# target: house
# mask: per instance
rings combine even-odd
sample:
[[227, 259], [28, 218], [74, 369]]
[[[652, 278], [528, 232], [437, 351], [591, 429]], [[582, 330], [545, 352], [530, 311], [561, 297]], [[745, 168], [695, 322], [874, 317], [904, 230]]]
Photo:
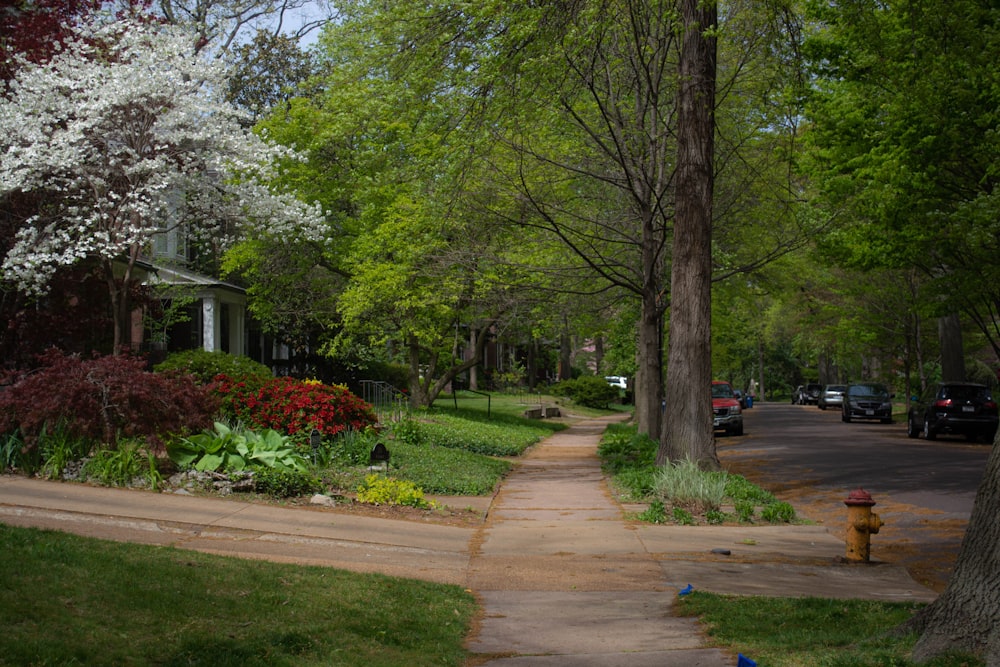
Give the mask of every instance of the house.
[[160, 322], [139, 316], [133, 320], [133, 341], [142, 341], [147, 349], [176, 350], [201, 348], [207, 351], [222, 351], [237, 355], [248, 355], [248, 327], [246, 290], [238, 285], [206, 276], [179, 266], [143, 259], [136, 263], [141, 282], [161, 291], [166, 315]]

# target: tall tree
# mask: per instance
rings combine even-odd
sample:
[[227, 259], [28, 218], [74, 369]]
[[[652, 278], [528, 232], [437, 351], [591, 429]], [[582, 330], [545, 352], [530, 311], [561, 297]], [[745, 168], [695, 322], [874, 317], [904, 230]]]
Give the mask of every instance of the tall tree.
[[282, 104], [287, 105], [290, 99], [296, 95], [298, 88], [314, 71], [310, 55], [301, 49], [297, 40], [286, 35], [276, 35], [262, 30], [257, 32], [251, 41], [238, 45], [227, 59], [231, 64], [228, 98], [238, 107], [247, 111], [251, 115], [247, 122], [252, 124], [261, 120], [276, 107]]
[[[570, 12], [551, 7], [530, 7], [507, 19], [518, 31], [501, 31], [491, 51], [503, 63], [482, 68], [489, 77], [497, 133], [511, 157], [496, 165], [514, 196], [526, 202], [529, 210], [511, 222], [543, 230], [577, 256], [590, 273], [591, 290], [612, 288], [637, 300], [636, 419], [640, 431], [659, 438], [663, 402], [664, 316], [672, 307], [671, 268], [679, 184], [678, 131], [682, 17], [674, 0], [575, 3]], [[726, 107], [725, 141], [708, 145], [724, 157], [707, 165], [709, 179], [728, 171], [723, 206], [708, 210], [707, 228], [711, 233], [713, 209], [724, 223], [718, 227], [725, 252], [707, 267], [720, 280], [761, 265], [801, 243], [801, 233], [790, 243], [787, 211], [767, 204], [777, 195], [790, 205], [796, 196], [788, 185], [767, 192], [778, 172], [764, 162], [788, 155], [776, 139], [783, 124], [777, 107], [784, 81], [768, 82], [762, 72], [782, 74], [781, 13], [768, 5], [766, 12], [745, 3], [732, 3], [726, 16], [728, 42], [721, 97], [710, 100]], [[757, 236], [754, 243], [740, 243], [739, 222], [756, 219], [755, 207], [772, 211], [765, 218], [773, 234]], [[691, 424], [703, 434], [699, 442], [711, 441], [711, 420]], [[713, 41], [722, 29], [715, 21], [705, 32]], [[707, 416], [704, 408], [681, 418], [697, 420]]]
[[[501, 317], [511, 309], [506, 253], [519, 246], [516, 237], [491, 223], [490, 216], [472, 202], [492, 196], [471, 158], [486, 143], [477, 125], [466, 122], [469, 103], [465, 67], [433, 48], [419, 54], [398, 50], [407, 40], [410, 14], [421, 9], [408, 3], [387, 7], [356, 4], [343, 13], [343, 21], [326, 29], [316, 48], [318, 72], [309, 96], [293, 99], [264, 123], [270, 134], [305, 149], [309, 162], [289, 169], [289, 182], [317, 196], [331, 216], [325, 245], [310, 249], [283, 280], [283, 285], [326, 284], [332, 288], [323, 303], [336, 302], [336, 313], [322, 313], [325, 353], [336, 356], [347, 350], [404, 361], [410, 368], [410, 396], [416, 405], [427, 405], [456, 377], [478, 364], [492, 328], [503, 324]], [[252, 308], [259, 313], [281, 306], [286, 289], [278, 285], [262, 300], [254, 296]], [[241, 268], [266, 266], [268, 252], [250, 252]], [[322, 292], [311, 289], [300, 296], [316, 299]]]
[[221, 242], [256, 222], [275, 235], [286, 229], [320, 227], [320, 214], [288, 194], [270, 191], [265, 183], [278, 159], [292, 157], [292, 152], [270, 144], [239, 127], [237, 111], [220, 99], [225, 86], [221, 66], [193, 54], [190, 32], [123, 19], [106, 23], [96, 20], [81, 26], [72, 40], [45, 65], [23, 64], [0, 106], [0, 195], [29, 194], [44, 202], [38, 212], [20, 221], [15, 243], [3, 259], [3, 276], [28, 293], [44, 294], [56, 269], [88, 258], [101, 264], [114, 317], [114, 350], [130, 347], [130, 294], [135, 264], [155, 234], [182, 227], [193, 236], [210, 236]]
[[719, 468], [712, 431], [711, 352], [712, 211], [714, 178], [715, 100], [717, 61], [716, 31], [718, 18], [716, 2], [701, 0], [682, 0], [683, 36], [679, 67], [677, 187], [672, 259], [670, 332], [666, 387], [666, 399], [672, 417], [664, 422], [657, 459], [659, 465], [687, 457], [707, 468]]

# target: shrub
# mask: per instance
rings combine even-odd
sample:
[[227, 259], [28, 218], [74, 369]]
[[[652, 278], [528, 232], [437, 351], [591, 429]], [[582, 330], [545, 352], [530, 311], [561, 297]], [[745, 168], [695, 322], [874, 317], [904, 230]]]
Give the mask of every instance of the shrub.
[[424, 499], [422, 490], [411, 482], [398, 480], [369, 474], [357, 490], [357, 498], [359, 502], [381, 505], [401, 505], [422, 508], [432, 507], [432, 504]]
[[256, 388], [241, 380], [220, 376], [213, 386], [218, 396], [222, 399], [224, 416], [230, 419], [244, 422], [258, 428], [275, 430], [289, 435], [308, 434], [315, 428], [328, 437], [349, 429], [360, 431], [377, 423], [373, 407], [343, 387], [327, 385], [313, 381], [304, 382], [287, 377], [275, 378]]
[[605, 408], [619, 397], [619, 390], [611, 386], [602, 378], [594, 376], [582, 376], [573, 380], [567, 380], [556, 384], [549, 390], [555, 395], [569, 397], [573, 402], [585, 407], [600, 409]]
[[238, 379], [251, 385], [260, 386], [273, 377], [271, 370], [265, 365], [245, 357], [233, 355], [222, 351], [209, 352], [202, 349], [173, 352], [162, 362], [154, 367], [155, 372], [171, 374], [189, 374], [194, 376], [199, 384], [208, 385], [220, 375]]
[[45, 425], [61, 424], [68, 435], [108, 443], [113, 449], [119, 436], [144, 438], [151, 443], [158, 443], [161, 436], [175, 433], [194, 432], [210, 424], [218, 403], [210, 393], [194, 384], [190, 377], [168, 377], [146, 371], [144, 359], [125, 355], [97, 357], [90, 359], [64, 355], [52, 349], [43, 356], [41, 369], [23, 377], [0, 395], [0, 432], [9, 433], [19, 430], [27, 445], [34, 446]]
[[260, 468], [254, 471], [254, 488], [255, 492], [275, 498], [290, 498], [317, 493], [323, 490], [323, 484], [317, 477], [297, 470], [283, 470], [272, 468]]

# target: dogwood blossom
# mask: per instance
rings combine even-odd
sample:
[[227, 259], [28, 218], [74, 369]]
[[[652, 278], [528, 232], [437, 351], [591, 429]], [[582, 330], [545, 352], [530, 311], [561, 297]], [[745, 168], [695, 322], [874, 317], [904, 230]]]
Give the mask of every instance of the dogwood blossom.
[[321, 211], [267, 185], [283, 161], [298, 157], [292, 150], [266, 141], [240, 125], [242, 114], [224, 99], [226, 71], [219, 60], [195, 54], [193, 35], [178, 27], [147, 24], [126, 20], [93, 20], [75, 30], [75, 34], [47, 64], [22, 63], [6, 97], [0, 100], [0, 198], [15, 193], [34, 194], [42, 206], [23, 222], [2, 264], [3, 276], [27, 292], [43, 293], [55, 269], [88, 257], [109, 260], [148, 246], [153, 234], [182, 224], [192, 233], [210, 236], [223, 243], [247, 229], [279, 236], [294, 233], [319, 240], [323, 222]]

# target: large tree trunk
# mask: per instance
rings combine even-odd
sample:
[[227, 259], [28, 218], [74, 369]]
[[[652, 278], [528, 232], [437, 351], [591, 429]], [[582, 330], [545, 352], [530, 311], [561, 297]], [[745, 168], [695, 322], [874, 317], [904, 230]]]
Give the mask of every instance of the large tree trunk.
[[638, 325], [637, 348], [637, 371], [634, 385], [635, 417], [638, 432], [654, 439], [658, 439], [662, 426], [663, 383], [662, 378], [662, 315], [658, 306], [656, 294], [647, 292], [643, 297], [642, 311]]
[[1000, 666], [1000, 556], [1000, 480], [1000, 431], [998, 431], [976, 498], [972, 513], [953, 573], [944, 592], [932, 603], [900, 628], [904, 631], [917, 631], [920, 636], [914, 648], [913, 659], [921, 663], [948, 650], [973, 652], [985, 658], [988, 667]]
[[560, 335], [560, 345], [558, 375], [558, 381], [568, 380], [572, 378], [572, 347], [570, 335], [566, 327], [566, 325]]
[[961, 323], [957, 313], [953, 313], [938, 319], [938, 324], [941, 355], [942, 381], [965, 381], [965, 372], [964, 349], [962, 336]]
[[711, 0], [681, 0], [684, 29], [679, 68], [677, 189], [671, 277], [671, 309], [666, 388], [666, 412], [657, 459], [658, 464], [689, 458], [705, 468], [718, 468], [712, 425], [711, 368], [711, 258], [712, 202], [714, 182], [714, 112], [716, 61], [716, 39], [707, 32], [715, 29], [717, 21], [717, 4]]
[[[478, 379], [478, 364], [473, 366], [469, 370], [469, 389], [475, 391], [479, 390]], [[475, 350], [478, 348], [477, 339], [477, 332], [474, 327], [470, 327], [470, 337], [469, 344], [471, 349]]]
[[130, 291], [134, 267], [138, 259], [139, 251], [138, 245], [133, 244], [128, 253], [122, 278], [120, 282], [116, 278], [114, 270], [114, 262], [109, 260], [103, 262], [110, 299], [113, 323], [113, 354], [117, 355], [122, 353], [132, 352], [132, 306], [130, 296]]

